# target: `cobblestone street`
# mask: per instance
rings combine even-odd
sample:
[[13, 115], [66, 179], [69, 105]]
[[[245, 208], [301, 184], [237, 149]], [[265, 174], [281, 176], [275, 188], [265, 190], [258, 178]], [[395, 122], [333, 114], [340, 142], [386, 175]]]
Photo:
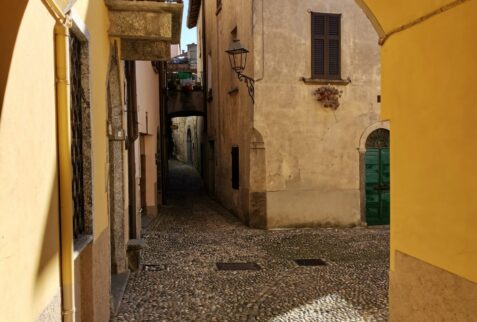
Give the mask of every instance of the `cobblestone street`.
[[[161, 215], [145, 229], [144, 270], [132, 273], [118, 313], [112, 321], [387, 321], [387, 306], [389, 231], [384, 228], [371, 228], [333, 229], [329, 228], [264, 231], [248, 228], [214, 201], [207, 197], [201, 188], [200, 179], [193, 168], [177, 162], [171, 162], [171, 195], [169, 205], [161, 209]], [[262, 270], [218, 271], [216, 262], [255, 262]], [[326, 262], [326, 266], [298, 266], [293, 259], [320, 258]]]

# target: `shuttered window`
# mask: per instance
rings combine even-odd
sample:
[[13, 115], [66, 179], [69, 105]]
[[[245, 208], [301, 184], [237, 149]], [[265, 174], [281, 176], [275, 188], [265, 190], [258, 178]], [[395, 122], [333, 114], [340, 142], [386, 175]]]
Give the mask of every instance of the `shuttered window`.
[[239, 147], [232, 147], [231, 155], [232, 163], [232, 188], [235, 189], [239, 189]]
[[311, 16], [311, 31], [312, 37], [311, 41], [312, 61], [312, 70], [311, 72], [312, 78], [319, 79], [341, 79], [341, 68], [340, 64], [341, 60], [340, 46], [341, 22], [341, 15], [337, 14], [331, 14], [315, 13], [313, 12]]

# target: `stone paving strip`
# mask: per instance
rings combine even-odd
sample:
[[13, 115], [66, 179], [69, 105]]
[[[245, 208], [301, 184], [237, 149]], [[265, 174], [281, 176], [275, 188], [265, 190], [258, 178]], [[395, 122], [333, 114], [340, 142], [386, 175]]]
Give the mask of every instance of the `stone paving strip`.
[[[145, 243], [144, 260], [145, 267], [141, 272], [132, 273], [118, 313], [111, 321], [341, 321], [387, 321], [387, 298], [389, 259], [389, 230], [385, 228], [359, 228], [337, 229], [332, 228], [277, 230], [267, 231], [248, 228], [215, 202], [199, 191], [188, 195], [176, 194], [171, 206], [163, 207], [160, 215], [144, 232]], [[258, 263], [260, 270], [223, 271], [216, 268], [218, 263]], [[300, 266], [293, 260], [319, 258], [327, 263], [323, 266]]]

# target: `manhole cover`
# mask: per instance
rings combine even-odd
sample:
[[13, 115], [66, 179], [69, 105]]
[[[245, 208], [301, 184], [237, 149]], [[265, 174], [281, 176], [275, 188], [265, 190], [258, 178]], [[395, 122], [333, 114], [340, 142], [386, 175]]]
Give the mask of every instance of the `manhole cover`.
[[327, 265], [326, 262], [321, 259], [295, 259], [296, 264], [300, 266], [323, 266]]
[[253, 263], [216, 263], [217, 269], [220, 271], [233, 271], [246, 270], [250, 270], [254, 271], [261, 270], [261, 267], [256, 263], [251, 262]]
[[144, 271], [153, 271], [151, 272], [157, 271], [161, 271], [165, 270], [165, 266], [163, 265], [144, 265], [143, 267]]

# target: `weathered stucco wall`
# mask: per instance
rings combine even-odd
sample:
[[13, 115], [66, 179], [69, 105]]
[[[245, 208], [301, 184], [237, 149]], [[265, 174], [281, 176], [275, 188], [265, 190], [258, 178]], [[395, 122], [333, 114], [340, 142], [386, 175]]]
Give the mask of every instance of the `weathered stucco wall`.
[[[248, 223], [249, 185], [249, 148], [252, 129], [253, 105], [244, 83], [238, 81], [236, 74], [231, 69], [228, 56], [225, 52], [231, 45], [234, 38], [238, 38], [251, 52], [248, 57], [249, 62], [244, 73], [253, 77], [252, 9], [252, 1], [246, 0], [223, 1], [221, 10], [217, 12], [215, 0], [206, 0], [205, 4], [206, 24], [206, 49], [210, 59], [207, 72], [212, 90], [212, 100], [208, 105], [208, 143], [213, 142], [215, 154], [214, 156], [217, 161], [214, 172], [216, 196], [224, 206], [232, 211]], [[240, 189], [232, 189], [231, 152], [232, 146], [238, 146], [240, 150]]]
[[[380, 93], [380, 57], [377, 34], [366, 16], [354, 0], [330, 1], [303, 1], [297, 9], [296, 1], [280, 0], [269, 2], [260, 0], [255, 2], [254, 26], [256, 91], [256, 103], [254, 107], [254, 125], [263, 137], [266, 159], [267, 227], [325, 225], [360, 225], [360, 179], [358, 141], [366, 128], [379, 120], [380, 108], [376, 98]], [[341, 77], [352, 81], [347, 85], [334, 85], [343, 92], [339, 108], [335, 111], [323, 107], [312, 94], [320, 85], [305, 84], [300, 77], [311, 78], [311, 19], [309, 11], [341, 14]]]

